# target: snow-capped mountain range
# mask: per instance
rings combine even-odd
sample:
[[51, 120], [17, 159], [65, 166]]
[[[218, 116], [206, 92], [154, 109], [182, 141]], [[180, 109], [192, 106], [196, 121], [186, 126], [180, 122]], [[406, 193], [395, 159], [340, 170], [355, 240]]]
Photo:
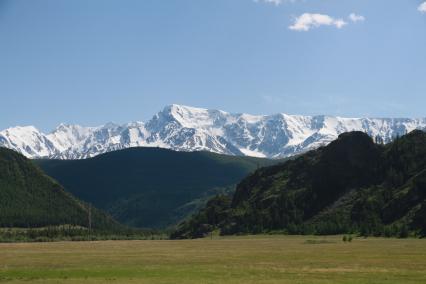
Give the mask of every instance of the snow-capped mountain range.
[[328, 116], [306, 116], [281, 114], [258, 116], [246, 114], [233, 114], [218, 110], [212, 110], [176, 105], [166, 107], [146, 123], [140, 122], [134, 122], [123, 125], [118, 125], [111, 123], [96, 127], [89, 127], [62, 124], [49, 134], [45, 134], [32, 126], [10, 128], [0, 132], [0, 145], [17, 151], [30, 158], [82, 159], [95, 156], [110, 151], [132, 147], [159, 147], [182, 151], [199, 151], [203, 150], [218, 153], [233, 155], [242, 155], [273, 158], [283, 158], [307, 151], [329, 143], [337, 138], [340, 133], [356, 130], [364, 131], [373, 137], [380, 137], [385, 141], [389, 141], [397, 135], [402, 135], [415, 129], [426, 129], [426, 118], [416, 119], [403, 118], [399, 119], [387, 118], [347, 118]]

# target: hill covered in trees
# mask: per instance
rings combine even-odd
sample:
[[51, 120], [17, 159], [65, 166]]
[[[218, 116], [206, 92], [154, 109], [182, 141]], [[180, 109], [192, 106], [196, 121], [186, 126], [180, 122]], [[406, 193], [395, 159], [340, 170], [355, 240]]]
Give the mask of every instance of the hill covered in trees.
[[323, 234], [356, 233], [363, 235], [376, 235], [389, 236], [426, 235], [426, 132], [414, 131], [386, 145], [377, 144], [367, 135], [361, 132], [351, 132], [340, 135], [338, 139], [327, 146], [307, 153], [295, 159], [281, 164], [260, 169], [239, 183], [233, 196], [219, 195], [209, 201], [206, 206], [191, 218], [180, 224], [172, 235], [173, 238], [192, 238], [201, 237], [214, 230], [219, 230], [221, 234], [258, 233], [276, 231], [292, 234]]
[[36, 161], [46, 173], [54, 178], [64, 185], [66, 189], [79, 198], [109, 212], [115, 219], [129, 226], [148, 228], [163, 228], [176, 223], [190, 213], [204, 205], [206, 200], [219, 193], [234, 191], [236, 183], [259, 167], [272, 164], [278, 162], [273, 160], [222, 155], [205, 152], [178, 152], [170, 150], [155, 148], [131, 148], [108, 153], [93, 158], [82, 160], [42, 160]]
[[122, 229], [123, 227], [106, 214], [80, 201], [64, 190], [60, 184], [46, 175], [30, 160], [18, 153], [8, 149], [0, 147], [0, 228], [37, 228], [51, 226], [71, 225], [76, 227], [85, 228], [89, 228], [89, 223], [94, 230], [114, 230]]

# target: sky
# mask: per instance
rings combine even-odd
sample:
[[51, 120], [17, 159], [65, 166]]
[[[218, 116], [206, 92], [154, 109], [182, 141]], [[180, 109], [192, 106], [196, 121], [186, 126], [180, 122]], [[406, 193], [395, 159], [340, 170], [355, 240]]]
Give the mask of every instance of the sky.
[[109, 122], [124, 123], [132, 121], [147, 121], [165, 106], [173, 103], [222, 110], [237, 113], [264, 114], [281, 113], [311, 115], [323, 114], [351, 117], [426, 117], [426, 2], [420, 0], [166, 0], [0, 0], [0, 129], [18, 125], [34, 125], [46, 133], [60, 123], [68, 123], [95, 126]]

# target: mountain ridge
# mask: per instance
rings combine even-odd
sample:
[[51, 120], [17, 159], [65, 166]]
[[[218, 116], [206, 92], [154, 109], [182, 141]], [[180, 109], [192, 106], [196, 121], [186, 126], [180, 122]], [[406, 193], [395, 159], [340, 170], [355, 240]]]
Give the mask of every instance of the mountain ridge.
[[77, 197], [107, 212], [117, 220], [128, 226], [144, 228], [163, 228], [173, 225], [202, 205], [205, 200], [218, 193], [232, 191], [237, 183], [244, 177], [260, 167], [275, 164], [282, 161], [240, 156], [229, 156], [206, 152], [180, 152], [167, 149], [155, 148], [135, 147], [102, 154], [92, 158], [77, 160], [57, 160], [51, 159], [33, 160], [45, 172], [63, 185], [66, 189]]
[[78, 159], [93, 157], [106, 152], [134, 147], [158, 147], [181, 151], [207, 151], [222, 154], [274, 158], [283, 158], [306, 152], [328, 144], [337, 138], [339, 134], [351, 131], [363, 131], [373, 137], [378, 137], [385, 142], [390, 142], [394, 137], [403, 135], [415, 129], [426, 129], [426, 118], [411, 119], [407, 118], [347, 118], [323, 115], [311, 116], [281, 114], [263, 115], [235, 114], [222, 111], [191, 107], [173, 104], [168, 106], [156, 114], [147, 122], [131, 122], [122, 125], [111, 123], [95, 127], [87, 127], [78, 125], [62, 124], [46, 135], [33, 126], [7, 128], [0, 132], [0, 145], [17, 151], [29, 158]]
[[355, 233], [364, 235], [405, 237], [411, 235], [426, 236], [426, 132], [415, 130], [385, 145], [374, 142], [367, 134], [360, 132], [344, 133], [327, 146], [309, 152], [283, 163], [259, 169], [241, 181], [237, 186], [234, 195], [219, 195], [208, 201], [207, 205], [189, 219], [179, 225], [173, 234], [172, 238], [192, 238], [201, 237], [212, 231], [219, 230], [221, 234], [248, 234], [278, 231], [293, 234], [332, 234]]

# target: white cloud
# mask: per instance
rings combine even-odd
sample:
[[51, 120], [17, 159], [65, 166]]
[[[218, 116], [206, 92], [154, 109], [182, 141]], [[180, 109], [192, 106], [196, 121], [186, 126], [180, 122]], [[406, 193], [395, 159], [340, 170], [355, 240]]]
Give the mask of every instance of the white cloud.
[[361, 22], [365, 21], [365, 17], [361, 15], [358, 15], [354, 13], [351, 13], [348, 18], [353, 22]]
[[422, 13], [426, 13], [426, 2], [422, 2], [424, 3], [420, 4], [419, 8], [418, 6], [418, 11]]
[[300, 16], [295, 18], [293, 25], [288, 28], [295, 31], [308, 31], [313, 28], [317, 28], [321, 26], [333, 26], [339, 29], [343, 28], [348, 23], [341, 19], [336, 19], [327, 15], [321, 14], [317, 14], [305, 13]]
[[283, 0], [254, 0], [254, 2], [262, 2], [270, 4], [273, 4], [277, 6], [283, 3]]

